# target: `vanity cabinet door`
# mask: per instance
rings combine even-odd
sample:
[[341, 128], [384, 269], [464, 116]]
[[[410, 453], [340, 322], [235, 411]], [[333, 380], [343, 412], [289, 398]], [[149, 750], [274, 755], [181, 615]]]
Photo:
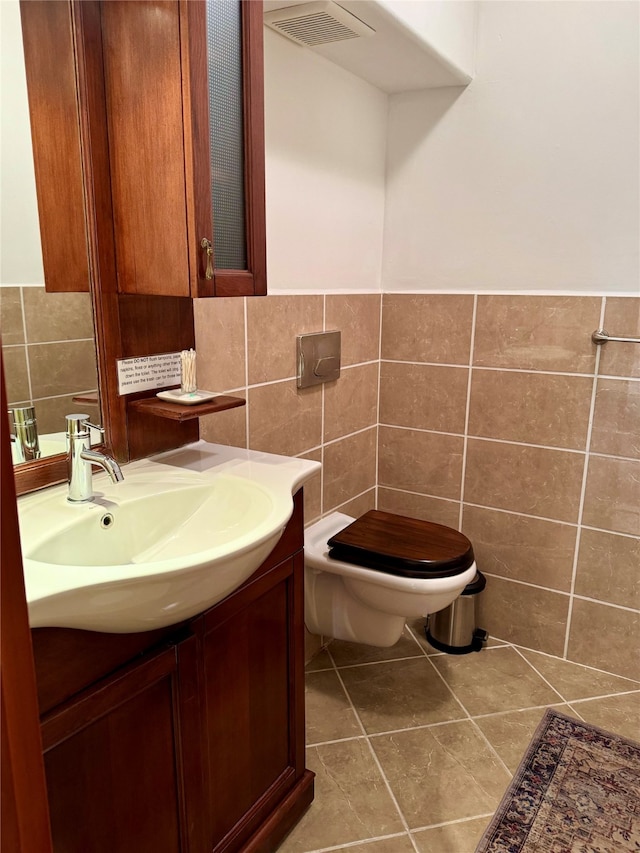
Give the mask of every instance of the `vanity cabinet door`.
[[[193, 669], [195, 639], [191, 638], [180, 645], [149, 656], [88, 689], [51, 712], [41, 722], [54, 851], [69, 853], [175, 853], [198, 849], [190, 843], [182, 778], [182, 763], [178, 658], [186, 673]], [[192, 768], [191, 786], [198, 786], [198, 774]]]
[[[302, 606], [302, 558], [300, 554], [258, 578], [205, 616], [200, 629], [205, 693], [205, 734], [207, 741], [207, 812], [208, 832], [206, 849], [228, 853], [271, 850], [312, 799], [312, 776], [304, 770], [304, 696], [301, 612]], [[271, 835], [267, 821], [287, 798], [287, 794], [304, 781], [309, 793]]]
[[[131, 294], [186, 296], [254, 295], [266, 292], [266, 254], [264, 214], [264, 153], [262, 3], [249, 0], [221, 3], [211, 0], [110, 0], [101, 4], [106, 100], [119, 292]], [[235, 37], [239, 67], [235, 78], [221, 82], [215, 78], [215, 66], [230, 67], [233, 50], [220, 55], [220, 45], [208, 48], [208, 31], [221, 36], [224, 52], [232, 47]], [[226, 23], [218, 24], [211, 12], [223, 7], [236, 12], [237, 33], [226, 36]], [[233, 106], [239, 106], [230, 122], [242, 149], [233, 156], [225, 122]], [[240, 213], [228, 199], [239, 190]], [[238, 252], [227, 250], [228, 243], [241, 246]], [[228, 222], [227, 209], [234, 208]]]

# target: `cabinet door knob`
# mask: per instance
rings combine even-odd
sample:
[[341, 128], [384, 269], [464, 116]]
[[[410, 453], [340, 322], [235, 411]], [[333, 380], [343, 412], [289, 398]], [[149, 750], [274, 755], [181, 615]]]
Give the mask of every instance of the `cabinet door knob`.
[[201, 247], [206, 251], [206, 265], [205, 278], [209, 280], [213, 278], [214, 273], [213, 268], [213, 260], [212, 262], [213, 255], [212, 242], [205, 237], [201, 241]]

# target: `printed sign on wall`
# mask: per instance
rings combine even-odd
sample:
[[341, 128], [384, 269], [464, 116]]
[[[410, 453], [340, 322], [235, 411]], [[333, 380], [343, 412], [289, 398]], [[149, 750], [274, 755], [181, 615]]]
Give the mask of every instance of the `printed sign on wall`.
[[121, 359], [117, 361], [118, 377], [118, 388], [120, 396], [135, 392], [165, 387], [173, 385], [179, 385], [181, 381], [181, 367], [180, 352], [143, 356], [133, 358]]

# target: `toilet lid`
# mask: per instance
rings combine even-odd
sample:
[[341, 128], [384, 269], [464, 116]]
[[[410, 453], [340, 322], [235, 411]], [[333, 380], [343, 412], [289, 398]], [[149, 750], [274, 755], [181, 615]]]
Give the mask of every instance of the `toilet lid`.
[[474, 562], [473, 548], [467, 537], [453, 529], [439, 524], [375, 510], [371, 510], [328, 540], [330, 558], [368, 567], [399, 576], [413, 578], [444, 577], [456, 575], [468, 569]]

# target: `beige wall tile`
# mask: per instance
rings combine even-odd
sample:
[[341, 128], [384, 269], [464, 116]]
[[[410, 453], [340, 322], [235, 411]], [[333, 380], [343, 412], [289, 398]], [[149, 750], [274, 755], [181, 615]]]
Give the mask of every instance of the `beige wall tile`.
[[[102, 424], [102, 417], [98, 406], [82, 403], [77, 403], [72, 400], [73, 395], [65, 395], [36, 401], [35, 405], [38, 430], [39, 434], [62, 432], [66, 431], [66, 415], [73, 413], [86, 413], [93, 424]], [[64, 445], [60, 451], [64, 453]]]
[[[628, 337], [640, 337], [640, 298], [607, 297], [604, 322], [604, 328], [611, 336]], [[600, 358], [599, 371], [600, 375], [611, 375], [627, 377], [640, 377], [640, 345], [633, 343], [612, 342], [603, 345]]]
[[[450, 820], [458, 820], [495, 810], [510, 779], [508, 774], [471, 721], [463, 721], [404, 731], [371, 738], [372, 744], [410, 829], [441, 823], [443, 813]], [[427, 765], [430, 772], [424, 772]]]
[[593, 383], [591, 378], [583, 377], [475, 369], [472, 374], [469, 426], [469, 434], [479, 436], [557, 447], [585, 450]]
[[373, 363], [342, 370], [339, 380], [324, 384], [324, 441], [329, 441], [373, 425], [377, 425], [378, 411], [378, 363]]
[[474, 351], [474, 364], [484, 366], [589, 373], [594, 372], [596, 348], [589, 337], [598, 324], [601, 305], [601, 297], [528, 296], [480, 295], [478, 299]]
[[472, 439], [468, 441], [465, 486], [465, 502], [571, 522], [577, 521], [584, 463], [584, 455], [566, 451]]
[[341, 330], [342, 365], [349, 365], [378, 359], [380, 338], [380, 312], [381, 294], [326, 294], [325, 325], [327, 330]]
[[230, 446], [243, 448], [247, 446], [246, 431], [246, 407], [243, 406], [199, 418], [200, 430], [200, 437], [210, 442]]
[[457, 529], [459, 518], [459, 501], [440, 499], [387, 488], [380, 487], [378, 491], [378, 509], [384, 511], [445, 525]]
[[576, 599], [573, 605], [568, 651], [568, 659], [635, 680], [640, 680], [640, 657], [637, 652], [640, 647], [640, 612], [626, 610], [599, 603]]
[[30, 401], [30, 395], [28, 378], [26, 346], [3, 346], [3, 361], [5, 376], [7, 398], [10, 405], [16, 403]]
[[554, 589], [570, 591], [577, 532], [577, 528], [566, 524], [527, 517], [464, 504], [462, 529], [472, 542], [477, 564], [481, 571]]
[[54, 396], [97, 388], [97, 375], [95, 345], [93, 340], [31, 345], [28, 346], [32, 391], [34, 399], [47, 396]]
[[612, 455], [635, 458], [640, 458], [640, 382], [611, 379], [598, 379], [594, 418], [590, 447], [592, 451]]
[[340, 511], [357, 519], [368, 511], [376, 508], [376, 489], [373, 488], [340, 506]]
[[473, 295], [449, 295], [423, 294], [417, 295], [383, 294], [382, 346], [382, 358], [418, 362], [468, 365], [469, 359], [473, 310]]
[[0, 330], [3, 346], [20, 344], [25, 342], [21, 294], [21, 287], [0, 287]]
[[640, 536], [640, 461], [615, 459], [606, 457], [590, 456], [583, 514], [583, 524], [590, 526]]
[[477, 625], [488, 631], [491, 636], [517, 644], [559, 656], [563, 654], [569, 603], [569, 596], [561, 593], [529, 586], [497, 577], [489, 577], [484, 591], [479, 597], [477, 612]]
[[[322, 471], [318, 471], [308, 480], [304, 483], [304, 522], [306, 526], [320, 517], [322, 513]], [[322, 462], [322, 449], [319, 448], [308, 453], [302, 454], [301, 458]]]
[[468, 377], [468, 368], [421, 365], [391, 362], [382, 362], [380, 388], [380, 423], [455, 433], [464, 433]]
[[73, 340], [87, 338], [94, 338], [94, 329], [91, 297], [90, 293], [48, 293], [41, 287], [24, 287], [23, 294], [27, 339], [29, 343]]
[[640, 539], [605, 532], [583, 529], [581, 535], [575, 587], [575, 593], [589, 598], [633, 608], [640, 609]]
[[244, 299], [232, 298], [194, 299], [195, 344], [197, 355], [197, 381], [200, 388], [212, 391], [226, 391], [244, 386], [246, 381], [245, 370], [245, 354]]
[[462, 437], [433, 433], [387, 427], [380, 427], [379, 478], [380, 485], [457, 500], [460, 496], [463, 442]]
[[295, 381], [291, 380], [249, 389], [248, 402], [250, 407], [249, 418], [249, 448], [287, 455], [298, 455], [321, 444], [322, 397], [321, 386], [305, 389], [297, 389]]
[[323, 511], [327, 513], [363, 492], [375, 487], [376, 471], [376, 427], [327, 445], [324, 449], [324, 484]]
[[296, 335], [308, 332], [318, 332], [323, 330], [323, 296], [318, 295], [304, 296], [273, 296], [247, 300], [247, 322], [248, 336], [249, 384], [271, 381], [296, 376]]

